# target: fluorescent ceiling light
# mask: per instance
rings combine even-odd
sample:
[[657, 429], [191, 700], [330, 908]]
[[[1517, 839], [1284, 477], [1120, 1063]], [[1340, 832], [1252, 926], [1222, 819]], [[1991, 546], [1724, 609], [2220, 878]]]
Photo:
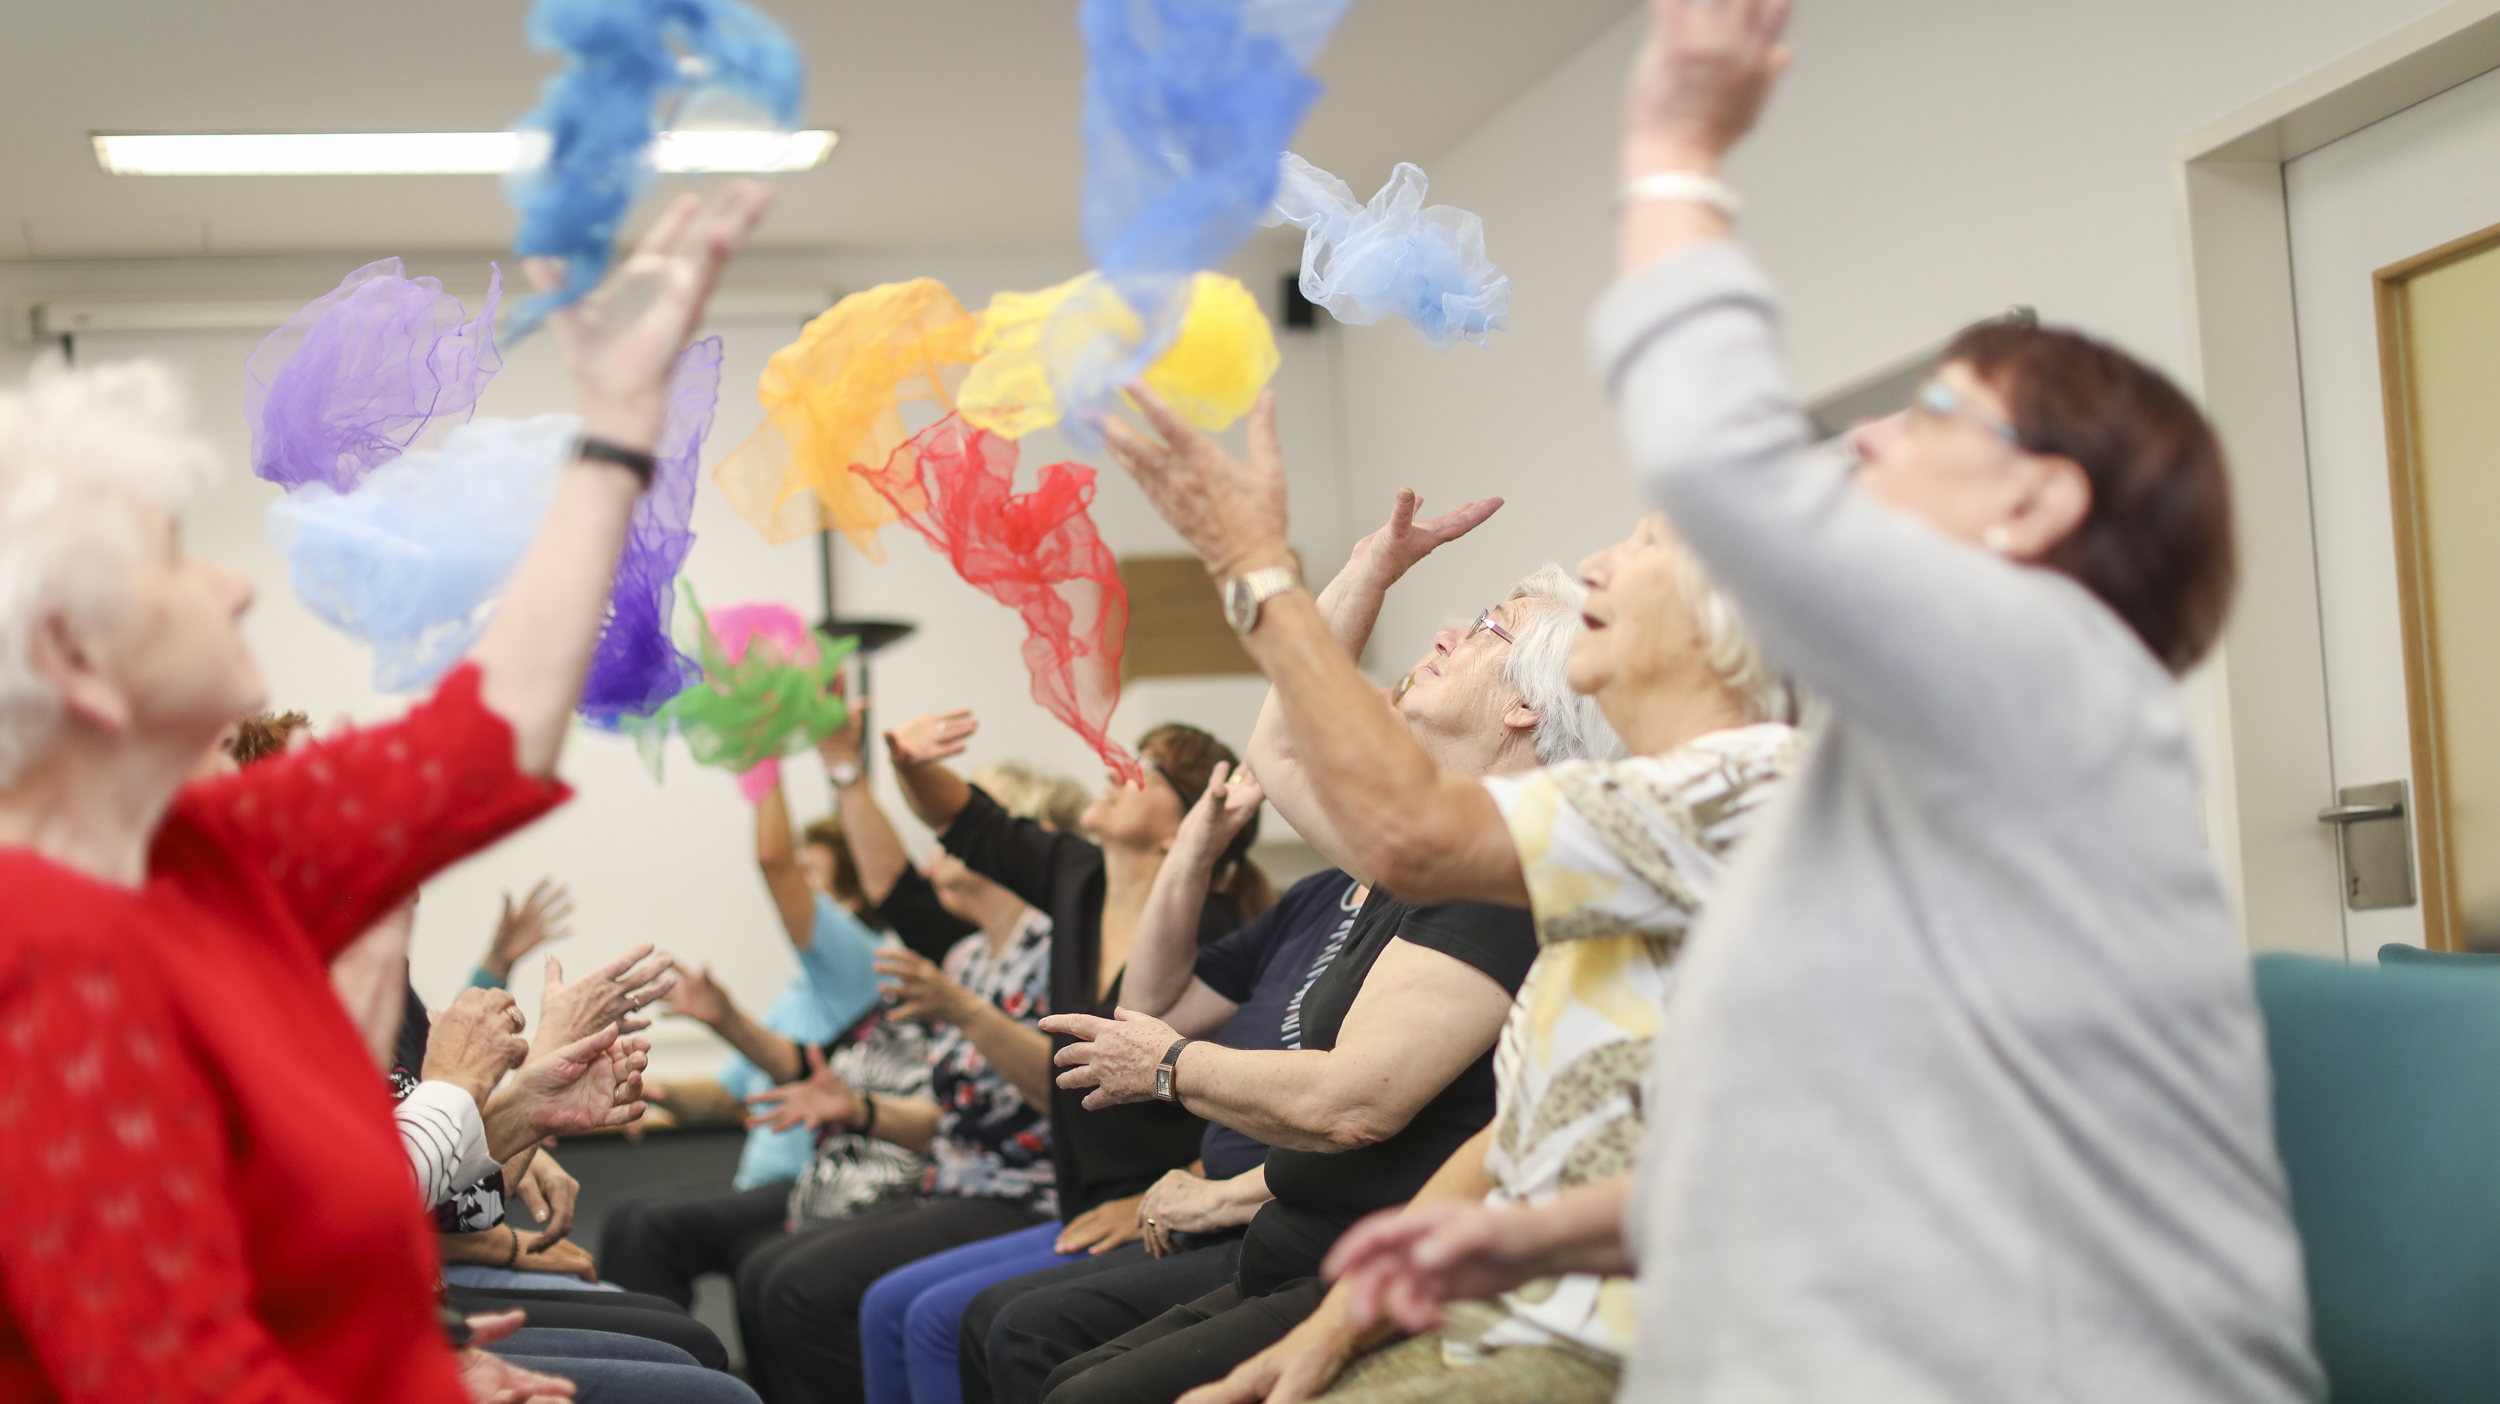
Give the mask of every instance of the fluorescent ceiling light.
[[[98, 164], [108, 174], [161, 176], [503, 174], [543, 162], [548, 141], [543, 133], [457, 132], [451, 133], [125, 134], [96, 134], [92, 138]], [[812, 169], [823, 161], [838, 139], [834, 131], [696, 130], [660, 132], [653, 149], [653, 166], [663, 173], [788, 173]]]

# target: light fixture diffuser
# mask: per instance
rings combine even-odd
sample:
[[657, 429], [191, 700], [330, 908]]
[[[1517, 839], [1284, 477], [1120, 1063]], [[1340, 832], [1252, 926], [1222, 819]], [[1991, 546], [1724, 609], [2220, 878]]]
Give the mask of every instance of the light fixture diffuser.
[[[108, 174], [164, 176], [504, 174], [543, 162], [548, 138], [541, 132], [447, 132], [441, 133], [103, 134], [92, 137], [98, 166]], [[823, 129], [784, 133], [770, 130], [692, 129], [659, 133], [652, 152], [655, 169], [674, 174], [801, 172], [820, 165], [834, 145], [838, 134]]]

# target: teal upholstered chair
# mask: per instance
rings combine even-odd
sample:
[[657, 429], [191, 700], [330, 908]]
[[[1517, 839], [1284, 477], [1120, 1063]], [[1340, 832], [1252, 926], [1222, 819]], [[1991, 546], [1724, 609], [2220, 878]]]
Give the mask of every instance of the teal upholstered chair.
[[2274, 1076], [2278, 1136], [2305, 1255], [2317, 1345], [2337, 1404], [2492, 1404], [2500, 1399], [2500, 969], [2460, 959], [2366, 967], [2270, 955], [2255, 962]]
[[2500, 969], [2500, 953], [2436, 951], [2400, 943], [2388, 943], [2379, 947], [2378, 958], [2381, 965], [2410, 965], [2436, 967], [2468, 968], [2479, 967]]

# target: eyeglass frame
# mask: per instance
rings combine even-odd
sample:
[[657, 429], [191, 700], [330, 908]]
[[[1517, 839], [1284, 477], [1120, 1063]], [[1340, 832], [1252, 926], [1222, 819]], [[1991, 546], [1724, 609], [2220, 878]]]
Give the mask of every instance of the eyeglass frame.
[[1493, 609], [1488, 608], [1479, 615], [1462, 639], [1471, 638], [1482, 632], [1489, 631], [1509, 645], [1516, 646], [1517, 638], [1507, 629], [1495, 620]]
[[1923, 415], [1937, 419], [1959, 421], [1978, 427], [2017, 451], [2027, 452], [2020, 430], [2010, 424], [1980, 413], [1968, 406], [1962, 393], [1938, 376], [1929, 376], [1912, 394], [1906, 413], [1914, 421]]

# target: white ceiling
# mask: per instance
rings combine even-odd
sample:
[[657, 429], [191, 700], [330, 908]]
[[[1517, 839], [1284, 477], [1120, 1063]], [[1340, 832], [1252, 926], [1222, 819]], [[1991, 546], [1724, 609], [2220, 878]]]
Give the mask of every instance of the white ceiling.
[[[492, 177], [131, 178], [100, 173], [87, 138], [92, 131], [476, 130], [502, 128], [529, 106], [554, 60], [525, 47], [522, 0], [240, 0], [222, 4], [159, 0], [10, 1], [0, 22], [0, 51], [10, 72], [0, 99], [0, 260], [372, 250], [484, 250], [507, 243], [513, 220]], [[766, 246], [858, 249], [1074, 247], [1081, 155], [1076, 128], [1082, 65], [1070, 0], [764, 0], [798, 40], [811, 72], [805, 124], [839, 129], [842, 143], [819, 171], [782, 179], [781, 205], [761, 237]], [[1367, 195], [1399, 159], [1427, 162], [1630, 10], [1634, 0], [1357, 0], [1315, 67], [1328, 86], [1296, 148]]]

